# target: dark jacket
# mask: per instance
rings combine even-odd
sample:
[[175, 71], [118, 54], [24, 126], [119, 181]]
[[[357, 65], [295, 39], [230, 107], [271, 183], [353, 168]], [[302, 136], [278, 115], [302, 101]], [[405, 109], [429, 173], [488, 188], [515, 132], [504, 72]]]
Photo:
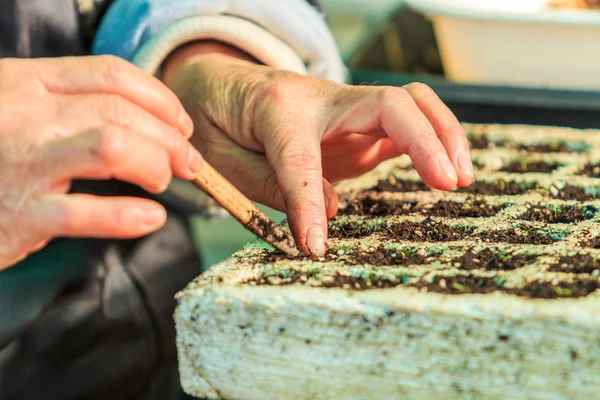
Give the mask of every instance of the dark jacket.
[[[172, 296], [200, 272], [200, 262], [190, 238], [188, 220], [192, 210], [177, 202], [163, 201], [169, 212], [168, 222], [161, 231], [143, 239], [126, 241], [102, 240], [56, 240], [18, 265], [0, 273], [0, 400], [55, 399], [173, 399], [184, 398], [178, 383], [172, 314], [175, 304]], [[88, 54], [97, 27], [112, 0], [1, 0], [0, 5], [0, 57], [51, 57]], [[132, 185], [114, 182], [75, 182], [72, 191], [106, 195], [148, 195]]]

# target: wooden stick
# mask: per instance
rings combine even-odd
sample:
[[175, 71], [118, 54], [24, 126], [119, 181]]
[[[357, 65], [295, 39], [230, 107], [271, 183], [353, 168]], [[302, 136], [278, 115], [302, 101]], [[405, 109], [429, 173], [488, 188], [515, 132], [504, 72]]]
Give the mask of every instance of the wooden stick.
[[298, 256], [299, 252], [292, 239], [282, 228], [278, 226], [256, 207], [254, 203], [245, 196], [234, 186], [209, 164], [205, 163], [200, 173], [194, 180], [194, 184], [210, 196], [226, 210], [246, 228], [266, 242], [290, 256]]

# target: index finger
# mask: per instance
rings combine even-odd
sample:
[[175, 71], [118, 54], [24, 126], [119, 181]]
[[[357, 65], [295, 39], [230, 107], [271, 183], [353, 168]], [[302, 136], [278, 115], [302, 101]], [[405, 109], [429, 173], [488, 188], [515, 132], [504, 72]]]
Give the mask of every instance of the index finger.
[[49, 92], [64, 94], [85, 94], [102, 93], [119, 95], [138, 105], [165, 122], [178, 128], [186, 138], [192, 137], [193, 129], [193, 123], [177, 96], [165, 85], [161, 81], [130, 63], [120, 58], [113, 56], [89, 56], [87, 57], [65, 57], [58, 59], [51, 59], [37, 60], [36, 69], [39, 78]]

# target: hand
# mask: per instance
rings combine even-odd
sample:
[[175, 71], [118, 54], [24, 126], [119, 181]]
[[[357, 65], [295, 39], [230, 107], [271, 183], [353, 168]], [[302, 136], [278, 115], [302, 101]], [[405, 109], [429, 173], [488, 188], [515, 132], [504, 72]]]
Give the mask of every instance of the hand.
[[174, 54], [166, 65], [164, 79], [180, 98], [194, 120], [196, 131], [191, 140], [209, 162], [252, 199], [287, 213], [291, 229], [297, 244], [304, 253], [321, 256], [326, 252], [327, 220], [335, 215], [338, 203], [332, 184], [340, 180], [357, 176], [370, 170], [383, 161], [404, 153], [410, 156], [415, 167], [426, 184], [433, 188], [448, 190], [457, 186], [467, 186], [473, 181], [473, 170], [467, 140], [457, 119], [429, 87], [422, 84], [411, 84], [402, 88], [351, 86], [276, 70], [250, 62], [244, 55], [232, 54], [232, 50], [215, 49], [215, 45], [199, 43], [185, 48]]
[[77, 179], [119, 179], [142, 187], [151, 192], [163, 192], [174, 174], [183, 179], [191, 179], [202, 166], [203, 161], [199, 153], [187, 142], [193, 131], [193, 123], [174, 94], [158, 80], [122, 60], [112, 57], [81, 57], [71, 58], [27, 60], [8, 59], [0, 60], [0, 200], [0, 270], [14, 264], [55, 237], [133, 238], [147, 234], [161, 227], [166, 219], [166, 211], [157, 202], [136, 198], [100, 197], [68, 193], [71, 181]]

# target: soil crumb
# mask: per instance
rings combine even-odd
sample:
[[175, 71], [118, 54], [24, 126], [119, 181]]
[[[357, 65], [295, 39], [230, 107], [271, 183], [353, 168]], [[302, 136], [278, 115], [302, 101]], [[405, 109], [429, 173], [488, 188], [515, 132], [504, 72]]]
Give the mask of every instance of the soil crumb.
[[470, 148], [476, 150], [478, 150], [487, 149], [490, 143], [489, 139], [484, 135], [474, 135], [468, 138], [468, 139], [470, 143]]

